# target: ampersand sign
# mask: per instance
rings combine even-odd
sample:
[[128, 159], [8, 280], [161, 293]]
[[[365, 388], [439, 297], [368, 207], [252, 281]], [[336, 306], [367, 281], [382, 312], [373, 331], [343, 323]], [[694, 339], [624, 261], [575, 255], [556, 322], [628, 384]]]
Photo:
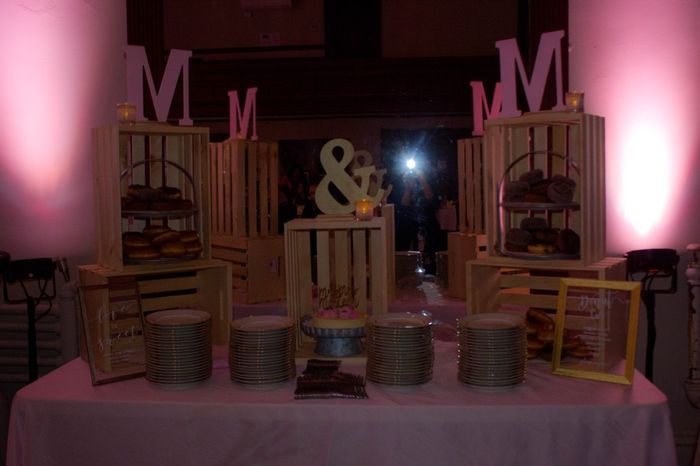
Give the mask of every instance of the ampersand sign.
[[[370, 165], [371, 157], [367, 151], [361, 151], [361, 155], [365, 158], [363, 164], [354, 163], [357, 168], [352, 168], [352, 176], [345, 170], [355, 159], [354, 147], [350, 141], [343, 139], [333, 139], [324, 145], [321, 151], [320, 162], [327, 175], [320, 182], [316, 191], [316, 202], [319, 209], [326, 214], [348, 214], [354, 212], [356, 202], [363, 198], [370, 197], [377, 206], [385, 194], [385, 190], [380, 187], [386, 170], [376, 170], [374, 165]], [[329, 190], [330, 183], [335, 185], [338, 190], [350, 203], [344, 204], [336, 199]], [[333, 154], [334, 148], [340, 148], [342, 152], [342, 157], [339, 162]], [[370, 178], [374, 175], [377, 179], [377, 184], [373, 187]], [[376, 192], [370, 193], [372, 187], [376, 188]], [[360, 181], [359, 186], [356, 180]]]

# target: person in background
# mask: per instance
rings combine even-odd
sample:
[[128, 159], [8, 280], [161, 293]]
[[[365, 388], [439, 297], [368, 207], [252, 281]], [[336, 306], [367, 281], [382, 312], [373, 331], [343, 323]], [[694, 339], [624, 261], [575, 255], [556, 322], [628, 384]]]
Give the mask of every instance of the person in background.
[[[435, 214], [440, 202], [434, 191], [434, 179], [431, 167], [424, 168], [403, 172], [395, 184], [388, 201], [394, 204], [396, 213], [395, 246], [396, 251], [423, 251], [423, 262], [427, 273], [431, 274], [435, 273], [434, 255], [437, 250], [439, 235], [439, 226]], [[419, 236], [423, 239], [422, 244], [419, 240]]]
[[278, 206], [279, 228], [279, 233], [283, 235], [284, 229], [284, 224], [288, 221], [298, 217], [297, 210], [297, 206], [301, 203], [303, 211], [303, 205], [306, 194], [306, 186], [303, 166], [298, 163], [294, 163], [289, 168], [286, 174], [278, 181]]

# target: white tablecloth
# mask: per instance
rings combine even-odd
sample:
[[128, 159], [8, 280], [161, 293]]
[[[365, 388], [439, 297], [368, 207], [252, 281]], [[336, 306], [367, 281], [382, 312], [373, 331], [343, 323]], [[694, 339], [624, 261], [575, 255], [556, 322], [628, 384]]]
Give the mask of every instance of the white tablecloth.
[[[181, 391], [160, 389], [140, 378], [92, 388], [87, 364], [76, 359], [19, 391], [13, 402], [8, 443], [8, 465], [294, 465], [550, 465], [674, 465], [676, 460], [666, 396], [637, 372], [633, 387], [553, 376], [544, 362], [529, 365], [526, 383], [500, 392], [481, 392], [456, 380], [456, 343], [436, 342], [436, 362], [433, 382], [414, 388], [387, 388], [368, 383], [369, 400], [293, 400], [294, 380], [267, 390], [246, 389], [229, 381], [224, 348], [217, 348], [213, 378], [198, 387]], [[364, 373], [363, 365], [343, 365], [347, 372]]]

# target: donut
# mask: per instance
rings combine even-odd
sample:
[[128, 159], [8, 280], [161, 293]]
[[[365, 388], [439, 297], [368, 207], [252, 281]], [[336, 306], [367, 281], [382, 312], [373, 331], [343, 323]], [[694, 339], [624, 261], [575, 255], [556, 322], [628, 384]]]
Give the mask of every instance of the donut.
[[164, 186], [157, 189], [160, 192], [163, 199], [178, 200], [182, 198], [182, 194], [180, 189], [173, 187]]
[[505, 244], [507, 250], [512, 251], [526, 252], [528, 249], [528, 245], [532, 237], [531, 233], [526, 230], [513, 228], [515, 229], [511, 229], [506, 233]]
[[559, 232], [555, 242], [558, 250], [564, 254], [578, 254], [580, 251], [580, 238], [578, 234], [573, 230], [569, 229], [564, 229]]
[[576, 183], [574, 180], [560, 175], [555, 175], [551, 180], [551, 182], [547, 188], [547, 196], [552, 203], [562, 204], [569, 203], [573, 200]]
[[166, 257], [180, 257], [186, 254], [186, 250], [185, 243], [178, 241], [173, 241], [164, 243], [160, 247], [160, 252], [161, 256]]
[[196, 241], [200, 238], [197, 232], [193, 230], [186, 230], [184, 231], [180, 231], [180, 240], [183, 242], [187, 243]]
[[562, 349], [566, 351], [574, 350], [574, 349], [583, 344], [578, 335], [572, 336], [566, 335], [562, 343]]
[[537, 183], [543, 179], [543, 173], [542, 169], [534, 169], [520, 175], [519, 180], [526, 182], [530, 185]]
[[526, 320], [526, 334], [529, 335], [536, 335], [538, 326], [538, 324], [530, 320]]
[[556, 250], [553, 244], [536, 243], [527, 245], [527, 252], [531, 254], [542, 255], [553, 254]]
[[551, 343], [554, 339], [554, 333], [555, 327], [553, 322], [545, 324], [539, 324], [537, 331], [537, 338], [542, 341], [546, 343]]
[[506, 202], [516, 202], [523, 201], [523, 197], [529, 188], [529, 183], [522, 181], [509, 181], [504, 185], [503, 192], [504, 190], [503, 199]]
[[134, 200], [144, 200], [146, 201], [160, 199], [161, 193], [156, 189], [152, 188], [138, 184], [128, 186], [127, 191], [127, 198]]
[[544, 348], [545, 344], [542, 340], [540, 340], [536, 337], [528, 335], [527, 340], [527, 349], [530, 350], [535, 350], [539, 352], [540, 351]]
[[124, 208], [125, 210], [134, 211], [147, 211], [151, 209], [150, 201], [140, 200], [128, 200]]
[[588, 358], [591, 356], [591, 352], [585, 344], [581, 343], [572, 349], [567, 350], [566, 353], [570, 356], [577, 358]]
[[556, 243], [559, 235], [559, 231], [555, 229], [549, 228], [538, 230], [532, 232], [533, 238], [533, 242], [538, 243], [552, 244]]
[[535, 203], [548, 203], [550, 202], [548, 197], [544, 194], [535, 193], [531, 192], [528, 192], [524, 194], [523, 199], [524, 202]]
[[156, 236], [152, 239], [152, 244], [155, 246], [160, 246], [165, 243], [174, 242], [180, 240], [180, 236], [178, 232], [173, 230], [169, 230], [160, 234]]
[[151, 238], [155, 237], [161, 234], [172, 230], [168, 227], [163, 225], [152, 224], [145, 227], [142, 233]]
[[201, 253], [203, 249], [203, 247], [200, 241], [196, 240], [194, 241], [182, 243], [185, 245], [186, 254], [191, 255], [193, 255]]
[[149, 260], [156, 259], [160, 257], [160, 253], [157, 249], [150, 247], [142, 248], [127, 249], [126, 253], [128, 258], [134, 260]]
[[527, 311], [526, 316], [527, 320], [531, 320], [540, 324], [553, 324], [554, 322], [553, 318], [546, 312], [535, 308], [532, 308]]
[[537, 350], [528, 348], [527, 351], [527, 359], [534, 359], [538, 357], [540, 353], [541, 350]]
[[192, 210], [193, 208], [193, 203], [191, 200], [185, 199], [182, 199], [178, 200], [174, 200], [174, 210]]
[[122, 242], [125, 247], [130, 249], [145, 248], [151, 246], [151, 242], [150, 238], [145, 235], [141, 233], [133, 232], [127, 232], [122, 235]]

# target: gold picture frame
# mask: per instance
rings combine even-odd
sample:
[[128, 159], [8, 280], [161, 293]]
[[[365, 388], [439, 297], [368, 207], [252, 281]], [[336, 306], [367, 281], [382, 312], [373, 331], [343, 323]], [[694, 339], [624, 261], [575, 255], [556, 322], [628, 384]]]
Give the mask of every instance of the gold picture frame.
[[552, 370], [554, 374], [622, 384], [632, 384], [634, 374], [637, 330], [641, 289], [640, 282], [568, 278], [561, 278], [558, 297], [552, 364]]
[[79, 295], [80, 315], [83, 333], [83, 349], [86, 354], [91, 373], [91, 380], [93, 386], [144, 376], [146, 372], [144, 322], [138, 283], [134, 280], [102, 285], [86, 285], [78, 287]]

